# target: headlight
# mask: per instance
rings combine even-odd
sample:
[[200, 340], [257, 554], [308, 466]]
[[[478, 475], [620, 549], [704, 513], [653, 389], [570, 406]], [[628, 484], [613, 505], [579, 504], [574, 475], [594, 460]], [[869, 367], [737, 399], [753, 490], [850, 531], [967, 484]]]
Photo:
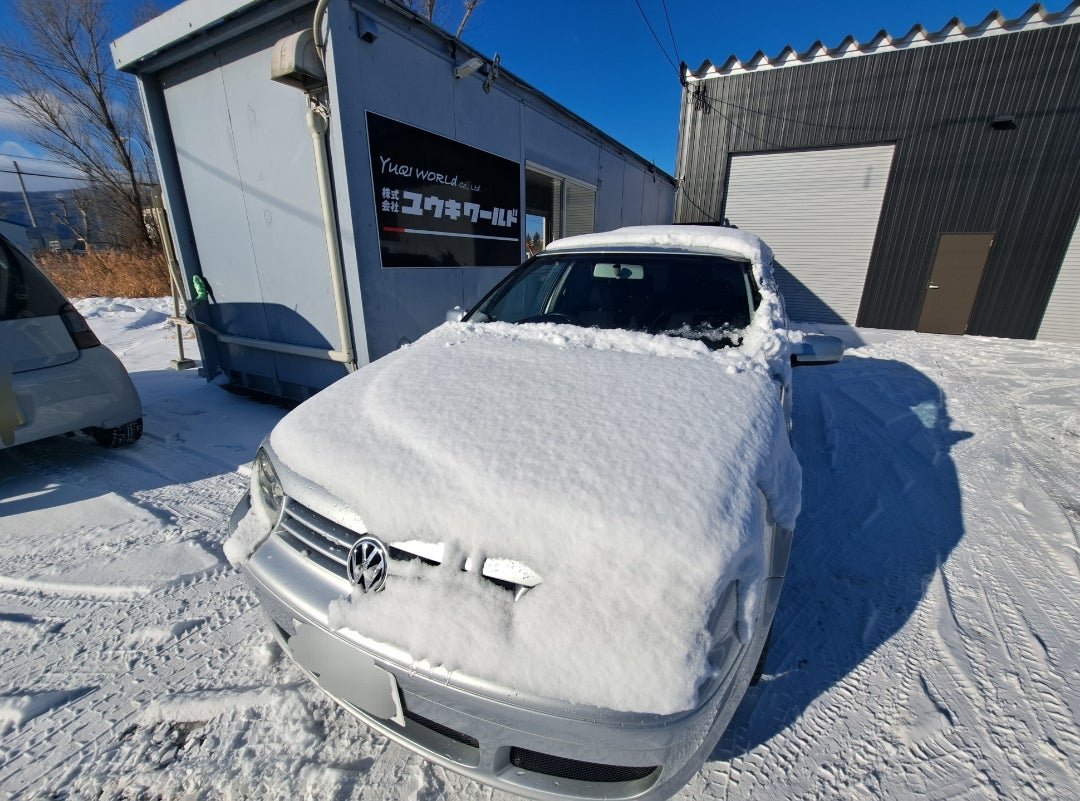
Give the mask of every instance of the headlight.
[[259, 448], [254, 465], [254, 491], [258, 493], [258, 499], [270, 518], [276, 521], [280, 515], [284, 499], [284, 492], [271, 460], [265, 449]]

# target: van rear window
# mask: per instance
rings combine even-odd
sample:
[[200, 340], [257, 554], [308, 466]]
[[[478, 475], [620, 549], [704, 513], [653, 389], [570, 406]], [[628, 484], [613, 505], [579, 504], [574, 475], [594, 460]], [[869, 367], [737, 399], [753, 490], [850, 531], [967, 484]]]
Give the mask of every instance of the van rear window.
[[0, 321], [57, 315], [66, 300], [56, 287], [24, 256], [0, 237]]

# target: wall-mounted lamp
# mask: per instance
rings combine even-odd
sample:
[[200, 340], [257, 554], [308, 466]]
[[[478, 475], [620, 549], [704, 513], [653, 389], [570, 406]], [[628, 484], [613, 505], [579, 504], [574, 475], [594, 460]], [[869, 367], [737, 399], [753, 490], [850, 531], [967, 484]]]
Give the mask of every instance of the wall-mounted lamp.
[[456, 79], [462, 79], [474, 73], [484, 66], [485, 62], [480, 57], [474, 57], [455, 68], [454, 75]]
[[1014, 117], [1011, 115], [999, 115], [992, 118], [990, 122], [990, 127], [995, 131], [1015, 130], [1017, 127]]

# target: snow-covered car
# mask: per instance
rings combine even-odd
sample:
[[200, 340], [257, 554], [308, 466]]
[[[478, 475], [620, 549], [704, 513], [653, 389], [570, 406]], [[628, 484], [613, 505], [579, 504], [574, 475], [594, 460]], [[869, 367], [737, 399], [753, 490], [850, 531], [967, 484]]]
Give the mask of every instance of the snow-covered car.
[[782, 585], [800, 500], [801, 474], [788, 437], [791, 363], [838, 361], [840, 342], [791, 334], [771, 272], [772, 252], [752, 234], [719, 227], [660, 226], [623, 229], [560, 240], [510, 274], [468, 313], [333, 385], [285, 416], [257, 452], [249, 492], [234, 513], [226, 553], [251, 583], [282, 647], [324, 691], [375, 729], [439, 764], [494, 786], [533, 798], [664, 798], [680, 788], [709, 755], [749, 684], [763, 650]]
[[102, 345], [79, 312], [21, 250], [0, 235], [0, 449], [82, 429], [102, 444], [111, 447], [129, 444], [140, 438], [143, 426], [140, 399], [123, 365], [112, 352]]

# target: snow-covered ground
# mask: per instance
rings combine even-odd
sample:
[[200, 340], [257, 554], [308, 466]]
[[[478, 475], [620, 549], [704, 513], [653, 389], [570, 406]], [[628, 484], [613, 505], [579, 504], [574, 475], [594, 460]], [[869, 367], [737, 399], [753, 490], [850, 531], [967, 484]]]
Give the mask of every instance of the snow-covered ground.
[[[679, 798], [1079, 798], [1080, 783], [1080, 347], [864, 330], [842, 365], [795, 370], [795, 446], [805, 470], [804, 506], [764, 681], [749, 692], [728, 733]], [[174, 352], [165, 302], [92, 300], [78, 303], [99, 335], [129, 366], [144, 401], [147, 434], [132, 448], [108, 452], [82, 436], [29, 444], [0, 454], [0, 795], [57, 798], [487, 798], [503, 796], [434, 766], [379, 737], [324, 698], [271, 646], [254, 599], [220, 552], [227, 516], [245, 487], [248, 459], [284, 410], [229, 394], [195, 375], [166, 369]]]

